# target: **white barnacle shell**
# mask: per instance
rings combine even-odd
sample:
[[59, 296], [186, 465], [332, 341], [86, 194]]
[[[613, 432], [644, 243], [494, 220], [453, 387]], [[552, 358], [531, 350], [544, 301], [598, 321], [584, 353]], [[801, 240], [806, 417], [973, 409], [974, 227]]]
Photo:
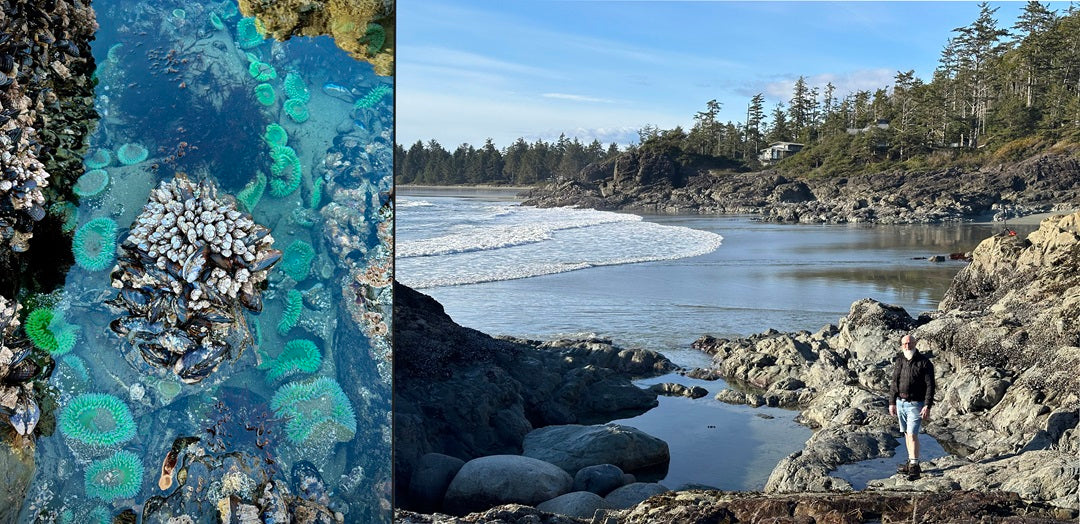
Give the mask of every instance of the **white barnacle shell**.
[[192, 228], [187, 231], [187, 237], [188, 241], [192, 244], [194, 244], [197, 242], [198, 238], [197, 234], [194, 228]]
[[210, 225], [206, 224], [202, 231], [202, 236], [205, 240], [210, 241], [214, 239], [215, 232], [214, 228]]
[[228, 293], [232, 286], [232, 280], [226, 277], [219, 280], [217, 286], [218, 291], [222, 294], [228, 294]]

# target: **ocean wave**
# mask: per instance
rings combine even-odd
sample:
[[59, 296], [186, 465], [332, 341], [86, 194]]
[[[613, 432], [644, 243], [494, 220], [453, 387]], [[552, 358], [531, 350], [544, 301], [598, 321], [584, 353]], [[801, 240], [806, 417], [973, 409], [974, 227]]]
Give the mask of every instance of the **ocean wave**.
[[720, 247], [723, 239], [719, 234], [675, 226], [668, 226], [645, 222], [607, 230], [600, 235], [579, 234], [577, 238], [569, 239], [558, 249], [540, 249], [535, 247], [529, 252], [495, 255], [491, 253], [461, 252], [424, 262], [404, 260], [398, 263], [397, 278], [402, 282], [417, 289], [474, 284], [538, 277], [598, 267], [682, 259], [711, 253]]
[[[547, 209], [525, 208], [507, 205], [507, 209], [487, 208], [493, 213], [481, 219], [484, 225], [463, 225], [455, 228], [452, 233], [435, 237], [398, 242], [396, 246], [396, 257], [400, 259], [414, 257], [423, 257], [492, 250], [537, 243], [550, 240], [555, 232], [625, 222], [641, 222], [641, 216], [600, 211], [563, 208]], [[498, 218], [511, 224], [487, 224], [490, 218]]]
[[395, 207], [399, 209], [406, 208], [429, 207], [435, 206], [435, 204], [431, 202], [423, 200], [414, 200], [398, 197], [395, 203]]

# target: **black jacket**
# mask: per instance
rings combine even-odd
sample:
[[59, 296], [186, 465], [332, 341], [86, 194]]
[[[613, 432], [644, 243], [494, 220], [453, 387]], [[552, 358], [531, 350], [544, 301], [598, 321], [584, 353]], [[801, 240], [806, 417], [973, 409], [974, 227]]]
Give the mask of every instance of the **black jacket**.
[[890, 405], [895, 405], [898, 398], [910, 401], [924, 402], [928, 407], [933, 405], [933, 399], [936, 387], [935, 382], [933, 364], [921, 353], [917, 351], [910, 361], [901, 354], [895, 359], [889, 399]]

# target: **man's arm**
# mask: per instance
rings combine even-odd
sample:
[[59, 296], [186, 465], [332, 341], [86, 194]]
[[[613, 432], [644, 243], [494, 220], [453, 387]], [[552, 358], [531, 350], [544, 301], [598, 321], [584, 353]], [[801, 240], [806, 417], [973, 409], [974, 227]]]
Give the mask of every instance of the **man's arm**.
[[894, 360], [892, 380], [890, 385], [889, 404], [891, 406], [895, 406], [899, 391], [898, 388], [901, 368], [901, 364], [898, 359]]
[[926, 386], [925, 401], [925, 406], [929, 408], [934, 404], [934, 396], [936, 391], [935, 372], [933, 364], [928, 359], [925, 374], [927, 375], [924, 377]]

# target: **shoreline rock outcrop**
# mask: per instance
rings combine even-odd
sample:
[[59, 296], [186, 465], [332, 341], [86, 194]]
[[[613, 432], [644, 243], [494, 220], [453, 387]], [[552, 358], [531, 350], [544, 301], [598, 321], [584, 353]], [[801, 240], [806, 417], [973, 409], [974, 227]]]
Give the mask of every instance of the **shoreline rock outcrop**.
[[[674, 159], [641, 161], [637, 152], [626, 152], [606, 161], [585, 167], [578, 176], [525, 192], [525, 205], [544, 207], [574, 206], [608, 210], [655, 213], [754, 214], [766, 221], [808, 223], [867, 223], [890, 224], [953, 222], [1013, 217], [1080, 207], [1080, 159], [1074, 154], [1043, 154], [1023, 161], [975, 169], [953, 168], [915, 172], [890, 171], [845, 177], [807, 178], [787, 176], [771, 171], [716, 174], [705, 167], [679, 166]], [[637, 168], [625, 173], [627, 164]]]
[[[432, 494], [445, 480], [451, 467], [445, 464], [431, 471], [433, 459], [431, 454], [440, 454], [466, 462], [490, 455], [522, 455], [526, 435], [536, 428], [574, 424], [591, 424], [639, 414], [658, 405], [656, 393], [633, 386], [631, 379], [673, 371], [674, 365], [656, 352], [638, 349], [622, 349], [603, 339], [541, 342], [509, 338], [495, 338], [455, 324], [435, 300], [400, 284], [395, 284], [395, 365], [394, 369], [395, 489], [401, 507], [430, 507], [437, 496]], [[426, 478], [415, 484], [412, 478], [423, 471]], [[421, 496], [411, 500], [410, 493]]]

